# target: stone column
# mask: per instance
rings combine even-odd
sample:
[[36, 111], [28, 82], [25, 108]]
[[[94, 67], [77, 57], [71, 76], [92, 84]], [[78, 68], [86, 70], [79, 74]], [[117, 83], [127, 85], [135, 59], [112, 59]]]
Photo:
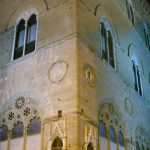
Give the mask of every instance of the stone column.
[[23, 150], [26, 150], [27, 142], [27, 135], [28, 127], [24, 127], [23, 136]]
[[106, 134], [107, 142], [107, 149], [110, 150], [110, 133], [109, 126], [106, 130]]
[[119, 139], [118, 132], [115, 132], [115, 137], [117, 148], [117, 150], [119, 150], [120, 142], [119, 144]]
[[23, 55], [25, 55], [26, 44], [27, 38], [27, 27], [28, 29], [27, 20], [25, 23], [25, 31], [24, 40], [23, 51]]
[[14, 35], [13, 39], [14, 37], [13, 42], [12, 53], [11, 57], [11, 61], [13, 61], [15, 48], [16, 40], [17, 28], [18, 24], [15, 25], [14, 34]]
[[11, 139], [12, 131], [8, 131], [8, 135], [7, 146], [7, 150], [10, 150], [10, 145]]
[[106, 31], [106, 47], [107, 55], [107, 59], [108, 63], [110, 63], [109, 58], [109, 49], [108, 36], [108, 31]]
[[41, 128], [41, 143], [40, 150], [43, 150], [44, 148], [44, 133], [45, 123], [42, 123]]

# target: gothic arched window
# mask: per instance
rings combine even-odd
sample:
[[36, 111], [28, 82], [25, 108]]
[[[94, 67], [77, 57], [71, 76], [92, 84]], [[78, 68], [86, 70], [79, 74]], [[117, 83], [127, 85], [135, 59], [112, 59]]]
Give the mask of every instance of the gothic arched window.
[[114, 60], [114, 56], [113, 43], [113, 39], [110, 31], [108, 31], [108, 43], [109, 57], [109, 61], [110, 65], [114, 68], [115, 67]]
[[106, 129], [105, 125], [103, 121], [100, 121], [99, 128], [100, 132], [100, 136], [106, 138]]
[[150, 36], [149, 31], [147, 25], [148, 24], [144, 24], [144, 30], [145, 42], [146, 46], [149, 50], [150, 52], [150, 37], [149, 34]]
[[142, 150], [145, 150], [143, 143], [142, 145]]
[[24, 136], [23, 135], [23, 123], [22, 122], [18, 122], [15, 126], [12, 132], [12, 138], [16, 138]]
[[52, 145], [52, 150], [62, 150], [63, 146], [63, 144], [62, 140], [58, 137], [56, 137], [53, 142]]
[[128, 0], [126, 1], [127, 7], [128, 17], [132, 24], [134, 25], [134, 13], [132, 5], [130, 1]]
[[116, 141], [115, 136], [115, 132], [113, 127], [111, 125], [110, 128], [110, 141], [111, 141], [115, 143]]
[[142, 88], [141, 81], [141, 77], [139, 69], [137, 65], [136, 66], [134, 61], [131, 62], [133, 62], [133, 66], [134, 78], [135, 81], [134, 82], [135, 89], [139, 94], [140, 95], [142, 96]]
[[28, 135], [37, 134], [41, 132], [41, 122], [40, 118], [35, 118], [31, 120], [28, 130]]
[[36, 16], [34, 13], [29, 19], [28, 21], [27, 28], [27, 36], [26, 45], [25, 54], [27, 54], [34, 51], [35, 49], [36, 34], [37, 23]]
[[14, 60], [22, 56], [23, 54], [24, 43], [25, 33], [25, 20], [22, 19], [18, 25], [17, 27], [16, 34], [16, 39], [15, 43], [14, 56], [13, 58]]
[[118, 133], [119, 139], [119, 144], [122, 146], [124, 146], [124, 141], [123, 134], [120, 130]]
[[4, 141], [7, 140], [8, 132], [8, 128], [5, 126], [1, 127], [0, 128], [0, 141]]
[[94, 150], [93, 146], [94, 145], [90, 142], [87, 147], [87, 150]]
[[113, 37], [111, 32], [105, 27], [104, 23], [102, 23], [100, 24], [101, 32], [100, 42], [101, 42], [102, 58], [104, 58], [114, 69], [115, 67], [114, 51], [113, 38]]
[[136, 150], [140, 150], [140, 146], [138, 142], [136, 140]]
[[101, 46], [102, 52], [102, 56], [107, 62], [108, 58], [107, 47], [107, 32], [103, 23], [101, 23]]
[[21, 20], [17, 26], [16, 25], [16, 30], [14, 42], [15, 42], [13, 51], [13, 55], [12, 59], [14, 60], [21, 57], [22, 56], [32, 52], [35, 50], [36, 43], [37, 31], [37, 16], [34, 14], [32, 14], [27, 21], [27, 19], [21, 19]]

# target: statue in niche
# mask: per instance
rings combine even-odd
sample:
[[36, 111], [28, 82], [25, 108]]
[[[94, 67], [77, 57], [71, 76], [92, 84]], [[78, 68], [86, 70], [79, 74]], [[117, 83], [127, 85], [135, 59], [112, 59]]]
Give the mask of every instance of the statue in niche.
[[95, 73], [94, 70], [90, 65], [86, 64], [85, 67], [85, 77], [89, 84], [93, 86], [95, 85], [96, 79]]

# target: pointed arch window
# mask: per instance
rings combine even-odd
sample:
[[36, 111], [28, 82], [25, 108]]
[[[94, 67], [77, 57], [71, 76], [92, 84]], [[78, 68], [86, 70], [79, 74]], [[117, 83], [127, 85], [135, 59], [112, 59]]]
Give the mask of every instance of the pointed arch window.
[[41, 122], [40, 118], [35, 118], [31, 120], [28, 130], [28, 135], [37, 134], [41, 132]]
[[106, 60], [113, 68], [115, 68], [115, 64], [114, 51], [114, 46], [112, 32], [111, 34], [110, 30], [106, 29], [105, 25], [103, 24], [105, 23], [101, 23], [100, 25], [101, 31], [101, 36], [100, 40], [102, 53], [102, 58]]
[[114, 60], [114, 55], [113, 44], [113, 40], [112, 35], [110, 31], [108, 31], [108, 43], [109, 57], [109, 62], [113, 68], [115, 67]]
[[140, 146], [138, 142], [136, 140], [136, 150], [140, 150]]
[[23, 136], [23, 123], [22, 122], [18, 122], [15, 126], [12, 132], [12, 138], [18, 138]]
[[146, 46], [150, 52], [150, 38], [149, 33], [146, 27], [144, 30], [145, 42]]
[[107, 32], [103, 23], [101, 23], [101, 45], [102, 53], [102, 57], [106, 60], [108, 60], [107, 45]]
[[106, 129], [105, 125], [103, 121], [100, 121], [99, 128], [100, 132], [99, 130], [100, 134], [100, 136], [106, 138]]
[[36, 34], [37, 23], [36, 19], [36, 15], [34, 14], [29, 18], [27, 28], [27, 36], [26, 45], [25, 54], [27, 54], [34, 51], [35, 49]]
[[16, 25], [16, 30], [14, 42], [15, 42], [13, 49], [12, 60], [18, 59], [18, 58], [22, 57], [22, 56], [32, 52], [34, 51], [36, 46], [37, 32], [37, 16], [34, 14], [32, 14], [29, 18], [28, 20], [22, 19], [21, 20], [17, 26]]
[[132, 5], [130, 1], [128, 0], [126, 1], [127, 7], [127, 9], [128, 17], [132, 24], [134, 25], [134, 21], [135, 23], [134, 18], [134, 13]]
[[87, 150], [94, 150], [93, 146], [94, 145], [90, 142], [87, 147]]
[[143, 143], [142, 145], [142, 150], [145, 150]]
[[124, 146], [124, 141], [123, 134], [120, 130], [118, 133], [119, 140], [119, 144], [122, 146]]
[[12, 59], [16, 59], [22, 56], [23, 54], [24, 41], [25, 35], [25, 20], [22, 19], [18, 25], [17, 27], [16, 36], [15, 46], [14, 53], [14, 58]]
[[0, 141], [4, 141], [7, 140], [8, 132], [8, 128], [5, 126], [1, 127], [0, 128]]
[[110, 128], [110, 141], [111, 141], [115, 143], [116, 142], [115, 135], [115, 131], [113, 127], [111, 125]]
[[58, 137], [56, 137], [53, 142], [52, 145], [52, 150], [62, 150], [63, 146], [63, 144], [62, 140]]
[[135, 65], [134, 61], [132, 61], [133, 65], [134, 78], [134, 82], [135, 90], [140, 94], [138, 95], [143, 96], [142, 88], [141, 81], [141, 77], [139, 69], [137, 65]]

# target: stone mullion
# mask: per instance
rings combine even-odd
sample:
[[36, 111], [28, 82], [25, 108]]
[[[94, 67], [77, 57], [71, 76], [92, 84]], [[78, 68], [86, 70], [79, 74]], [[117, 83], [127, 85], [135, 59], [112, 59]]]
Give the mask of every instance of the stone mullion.
[[98, 134], [99, 132], [98, 137], [98, 141], [99, 149], [101, 150], [101, 135], [99, 130], [100, 130], [98, 127]]
[[24, 132], [23, 137], [23, 150], [26, 150], [27, 142], [27, 135], [28, 127], [24, 127], [24, 129], [23, 134]]
[[102, 51], [102, 32], [101, 34], [102, 26], [100, 22], [99, 29], [99, 34], [100, 40], [99, 38], [100, 42], [100, 51], [101, 59], [103, 57], [102, 54], [103, 56]]
[[106, 31], [106, 46], [107, 58], [108, 63], [110, 63], [109, 54], [109, 49], [108, 36], [108, 31]]
[[27, 35], [27, 27], [28, 29], [27, 20], [25, 23], [25, 32], [24, 39], [23, 52], [23, 57], [25, 54], [26, 47]]
[[41, 128], [41, 144], [40, 149], [43, 150], [44, 148], [44, 135], [45, 123], [42, 123]]
[[107, 144], [107, 150], [110, 150], [110, 131], [109, 126], [108, 124], [106, 128], [106, 132]]
[[119, 150], [120, 145], [119, 142], [119, 138], [118, 133], [119, 132], [115, 131], [115, 138], [116, 142], [117, 150]]
[[8, 131], [8, 135], [7, 146], [7, 150], [10, 150], [10, 145], [11, 139], [12, 131]]
[[123, 135], [124, 143], [124, 149], [127, 150], [129, 149], [127, 149], [128, 145], [127, 138], [124, 136]]
[[13, 61], [15, 49], [16, 40], [17, 28], [18, 24], [15, 25], [14, 33], [14, 37], [12, 38], [14, 38], [13, 42], [13, 46], [11, 58], [11, 61]]

